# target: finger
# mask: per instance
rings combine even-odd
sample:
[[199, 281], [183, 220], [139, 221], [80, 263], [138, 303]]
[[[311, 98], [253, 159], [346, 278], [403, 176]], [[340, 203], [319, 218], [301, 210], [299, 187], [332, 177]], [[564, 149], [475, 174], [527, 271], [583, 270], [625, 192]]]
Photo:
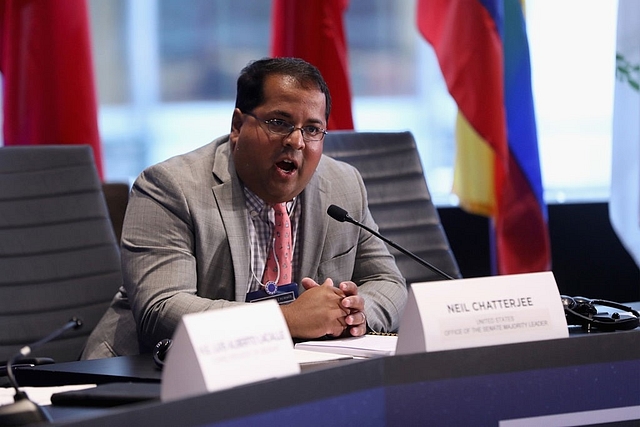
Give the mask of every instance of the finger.
[[365, 302], [363, 298], [358, 295], [353, 296], [348, 296], [343, 299], [341, 303], [343, 307], [344, 307], [352, 312], [364, 311]]
[[[342, 298], [346, 296], [345, 294], [339, 287], [335, 287], [334, 284], [333, 280], [331, 278], [327, 278], [322, 284], [321, 286], [328, 288], [329, 288], [337, 295]], [[347, 315], [349, 310], [343, 307], [340, 307], [347, 311]]]
[[327, 278], [323, 283], [322, 286], [325, 286], [332, 287], [333, 289], [334, 285], [333, 280], [331, 278]]
[[356, 337], [358, 336], [362, 336], [366, 334], [366, 324], [362, 324], [354, 326], [349, 326], [347, 330], [347, 333], [352, 336]]
[[349, 327], [344, 321], [345, 318], [341, 318], [339, 319], [338, 320], [338, 324], [330, 331], [326, 334], [334, 337], [338, 337], [346, 334]]
[[339, 288], [346, 294], [344, 295], [357, 295], [358, 291], [358, 287], [357, 286], [354, 282], [350, 281], [344, 281], [339, 284]]
[[366, 316], [364, 312], [360, 311], [360, 312], [353, 313], [347, 316], [346, 316], [345, 320], [346, 324], [353, 326], [361, 325], [362, 324], [366, 325]]
[[301, 280], [301, 282], [302, 286], [307, 290], [320, 285], [312, 279], [308, 277], [306, 277]]

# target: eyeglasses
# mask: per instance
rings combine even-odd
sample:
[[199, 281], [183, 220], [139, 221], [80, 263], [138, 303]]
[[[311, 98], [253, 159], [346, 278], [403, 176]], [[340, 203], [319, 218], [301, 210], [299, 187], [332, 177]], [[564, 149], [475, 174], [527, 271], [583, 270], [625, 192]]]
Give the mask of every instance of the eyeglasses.
[[266, 120], [262, 119], [251, 113], [242, 113], [252, 117], [262, 123], [266, 124], [268, 131], [274, 134], [282, 136], [288, 136], [296, 130], [300, 130], [304, 141], [308, 142], [311, 141], [321, 141], [327, 133], [325, 129], [312, 125], [308, 125], [301, 127], [297, 127], [284, 120], [275, 118]]

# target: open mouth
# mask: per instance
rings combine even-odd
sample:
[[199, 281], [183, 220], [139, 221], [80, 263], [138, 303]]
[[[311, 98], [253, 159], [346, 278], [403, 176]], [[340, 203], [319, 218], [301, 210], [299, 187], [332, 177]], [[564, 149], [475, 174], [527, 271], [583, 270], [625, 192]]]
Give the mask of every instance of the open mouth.
[[296, 170], [297, 168], [296, 164], [289, 160], [284, 160], [277, 163], [276, 164], [277, 167], [282, 170], [288, 173], [290, 173]]

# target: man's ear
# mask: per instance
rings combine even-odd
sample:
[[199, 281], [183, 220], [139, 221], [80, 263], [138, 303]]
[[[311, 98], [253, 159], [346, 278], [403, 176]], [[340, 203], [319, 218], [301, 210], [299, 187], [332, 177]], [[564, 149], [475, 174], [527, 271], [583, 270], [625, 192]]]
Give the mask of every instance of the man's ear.
[[240, 109], [236, 108], [235, 108], [233, 112], [232, 118], [231, 129], [231, 137], [236, 137], [239, 133], [243, 123], [243, 115]]

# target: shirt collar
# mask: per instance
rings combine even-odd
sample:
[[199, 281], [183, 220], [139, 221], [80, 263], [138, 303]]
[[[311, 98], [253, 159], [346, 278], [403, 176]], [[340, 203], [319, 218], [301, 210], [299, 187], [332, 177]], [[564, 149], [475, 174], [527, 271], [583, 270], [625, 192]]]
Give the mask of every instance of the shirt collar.
[[[249, 211], [257, 212], [262, 219], [266, 220], [268, 219], [268, 215], [271, 210], [271, 206], [266, 203], [254, 193], [243, 184], [243, 188], [246, 199], [246, 204]], [[287, 212], [291, 215], [296, 203], [297, 197], [296, 197], [286, 203], [287, 208]]]

